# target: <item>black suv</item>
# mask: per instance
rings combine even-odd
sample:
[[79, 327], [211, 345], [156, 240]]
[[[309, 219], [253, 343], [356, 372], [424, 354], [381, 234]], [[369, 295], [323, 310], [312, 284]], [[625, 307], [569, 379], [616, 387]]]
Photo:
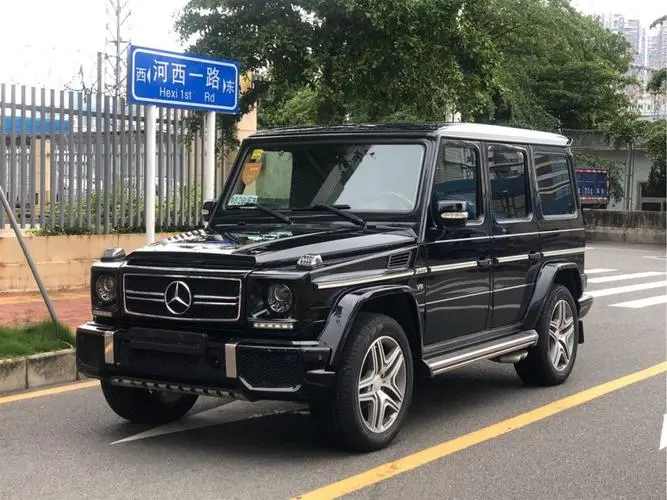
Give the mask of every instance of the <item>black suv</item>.
[[584, 336], [583, 321], [593, 302], [585, 293], [585, 235], [568, 138], [557, 134], [478, 124], [452, 123], [437, 125], [384, 125], [292, 128], [262, 131], [244, 140], [220, 198], [204, 203], [205, 228], [156, 242], [126, 255], [122, 249], [108, 249], [91, 270], [93, 320], [77, 329], [77, 364], [82, 374], [100, 379], [104, 396], [117, 415], [134, 422], [157, 424], [179, 419], [187, 413], [200, 395], [307, 402], [318, 426], [337, 443], [364, 451], [386, 447], [399, 431], [411, 402], [414, 382], [422, 377], [432, 377], [482, 359], [512, 364], [525, 384], [556, 385], [568, 379]]

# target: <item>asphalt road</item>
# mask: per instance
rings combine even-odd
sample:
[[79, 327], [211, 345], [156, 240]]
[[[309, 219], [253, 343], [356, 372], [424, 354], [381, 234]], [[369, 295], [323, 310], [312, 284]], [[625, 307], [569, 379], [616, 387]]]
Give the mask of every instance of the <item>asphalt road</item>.
[[[109, 411], [97, 386], [17, 400], [0, 397], [0, 498], [15, 499], [53, 498], [278, 499], [314, 492], [310, 498], [327, 498], [348, 492], [350, 498], [421, 498], [480, 499], [491, 498], [578, 499], [664, 499], [666, 495], [666, 453], [659, 448], [666, 395], [664, 363], [648, 375], [632, 375], [666, 361], [665, 323], [667, 294], [665, 248], [596, 244], [589, 245], [586, 266], [590, 273], [589, 290], [596, 294], [594, 307], [586, 320], [586, 341], [580, 348], [574, 371], [565, 385], [547, 389], [522, 387], [511, 365], [480, 363], [429, 381], [417, 390], [408, 423], [391, 448], [372, 454], [350, 454], [321, 447], [306, 412], [299, 405], [202, 400], [183, 422], [156, 428], [129, 425]], [[380, 472], [365, 472], [382, 465]]]

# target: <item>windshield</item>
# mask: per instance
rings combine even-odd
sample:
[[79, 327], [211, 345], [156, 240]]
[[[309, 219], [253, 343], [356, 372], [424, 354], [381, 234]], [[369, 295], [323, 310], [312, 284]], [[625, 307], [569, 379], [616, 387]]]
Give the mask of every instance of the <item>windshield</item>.
[[416, 143], [394, 144], [322, 143], [290, 144], [252, 147], [245, 156], [241, 174], [235, 179], [231, 195], [224, 206], [220, 204], [220, 211], [235, 205], [256, 204], [276, 210], [292, 210], [326, 204], [361, 212], [411, 212], [415, 207], [425, 151], [425, 146]]

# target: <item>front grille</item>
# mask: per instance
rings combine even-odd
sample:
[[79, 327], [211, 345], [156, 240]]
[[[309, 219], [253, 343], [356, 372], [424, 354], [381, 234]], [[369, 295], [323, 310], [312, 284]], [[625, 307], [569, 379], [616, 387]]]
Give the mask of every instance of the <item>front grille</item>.
[[299, 356], [293, 353], [276, 351], [272, 352], [257, 349], [239, 348], [237, 354], [238, 375], [254, 388], [258, 389], [265, 388], [297, 388], [300, 384], [302, 368]]
[[241, 302], [241, 280], [237, 278], [225, 278], [214, 276], [201, 276], [169, 274], [161, 275], [138, 273], [128, 273], [123, 275], [123, 288], [124, 308], [127, 314], [166, 319], [174, 319], [186, 321], [236, 321], [240, 318]]

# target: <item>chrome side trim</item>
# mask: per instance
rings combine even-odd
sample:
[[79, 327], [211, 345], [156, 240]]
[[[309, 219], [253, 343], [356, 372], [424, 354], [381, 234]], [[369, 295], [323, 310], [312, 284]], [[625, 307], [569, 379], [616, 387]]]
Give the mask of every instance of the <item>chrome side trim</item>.
[[420, 267], [415, 270], [415, 274], [419, 275], [421, 274], [425, 274], [429, 272], [428, 267]]
[[543, 257], [549, 257], [565, 255], [585, 254], [585, 248], [581, 248], [567, 249], [559, 250], [555, 250], [543, 252]]
[[237, 376], [236, 348], [237, 343], [226, 343], [225, 346], [225, 367], [226, 377], [235, 379]]
[[396, 273], [372, 275], [365, 278], [361, 278], [345, 280], [339, 280], [324, 282], [315, 282], [314, 285], [317, 290], [327, 289], [345, 286], [350, 286], [389, 280], [413, 276], [416, 271], [410, 270]]
[[502, 257], [497, 258], [498, 263], [505, 263], [520, 262], [527, 261], [528, 257], [527, 253], [522, 255], [514, 255]]
[[114, 333], [116, 332], [110, 331], [104, 331], [104, 356], [105, 364], [111, 365], [115, 365], [114, 342]]
[[429, 267], [429, 272], [433, 273], [434, 272], [446, 271], [453, 270], [461, 270], [473, 268], [477, 267], [477, 261], [468, 261], [467, 262], [463, 262], [452, 264], [441, 265]]
[[496, 288], [494, 287], [493, 291], [496, 292], [500, 292], [517, 289], [524, 288], [532, 285], [528, 284], [520, 284], [522, 285], [518, 285], [507, 287]]
[[518, 233], [495, 235], [491, 236], [494, 238], [506, 238], [513, 237], [530, 236], [534, 236], [544, 234], [548, 234], [570, 232], [574, 232], [585, 231], [585, 228], [572, 228], [568, 229], [564, 229], [543, 231], [534, 232]]
[[487, 295], [491, 293], [491, 289], [483, 292], [477, 292], [469, 294], [453, 297], [426, 302], [425, 304], [430, 306], [431, 305], [457, 300], [463, 299], [471, 297], [483, 295]]

